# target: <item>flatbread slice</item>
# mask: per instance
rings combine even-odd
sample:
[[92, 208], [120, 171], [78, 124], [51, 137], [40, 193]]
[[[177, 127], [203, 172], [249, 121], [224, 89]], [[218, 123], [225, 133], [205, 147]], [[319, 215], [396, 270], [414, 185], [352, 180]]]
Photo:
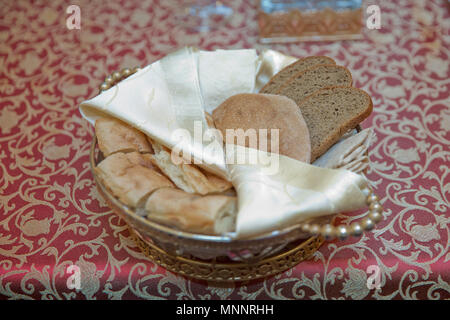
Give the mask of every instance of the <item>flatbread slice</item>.
[[[105, 186], [120, 200], [130, 207], [135, 208], [142, 206], [148, 195], [159, 188], [166, 187], [174, 187], [173, 183], [166, 177], [152, 169], [138, 164], [132, 159], [130, 160], [129, 154], [121, 153], [114, 153], [106, 158], [98, 164], [96, 168], [94, 169]], [[133, 154], [132, 158], [136, 156]]]
[[105, 157], [117, 152], [128, 152], [137, 151], [143, 153], [148, 153], [152, 152], [151, 147], [146, 138], [145, 134], [122, 121], [115, 118], [101, 118], [96, 120], [95, 125], [95, 133], [97, 137], [99, 148]]
[[222, 234], [233, 231], [235, 223], [236, 205], [236, 197], [220, 195], [210, 195], [202, 196], [171, 188], [164, 188], [156, 191], [149, 197], [145, 205], [145, 209], [147, 213], [147, 218], [153, 220], [187, 231], [192, 232], [210, 234]]
[[155, 153], [150, 155], [153, 165], [159, 168], [165, 175], [169, 177], [178, 188], [190, 193], [196, 193], [204, 195], [211, 193], [220, 193], [230, 189], [232, 186], [231, 182], [225, 180], [217, 176], [202, 170], [195, 165], [189, 163], [183, 159], [177, 158], [177, 163], [172, 162], [171, 151], [153, 140], [149, 139], [150, 140]]

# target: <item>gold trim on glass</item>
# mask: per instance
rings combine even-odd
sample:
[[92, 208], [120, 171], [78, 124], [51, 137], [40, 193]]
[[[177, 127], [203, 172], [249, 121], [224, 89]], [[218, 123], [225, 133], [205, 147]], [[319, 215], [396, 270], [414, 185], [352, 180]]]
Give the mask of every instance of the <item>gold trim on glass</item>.
[[283, 272], [292, 268], [302, 261], [308, 259], [321, 246], [324, 241], [323, 237], [312, 237], [291, 248], [280, 253], [253, 263], [231, 262], [218, 262], [217, 259], [204, 260], [193, 258], [187, 258], [178, 256], [168, 253], [154, 244], [144, 241], [133, 229], [129, 229], [133, 239], [137, 244], [140, 250], [155, 263], [172, 272], [188, 277], [202, 280], [222, 282], [247, 281], [267, 277]]

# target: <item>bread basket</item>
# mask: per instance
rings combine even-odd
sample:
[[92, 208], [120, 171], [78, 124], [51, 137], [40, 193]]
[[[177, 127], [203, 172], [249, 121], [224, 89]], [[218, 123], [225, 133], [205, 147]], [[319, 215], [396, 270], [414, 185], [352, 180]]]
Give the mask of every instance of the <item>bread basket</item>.
[[[228, 237], [190, 233], [163, 225], [140, 216], [110, 193], [93, 170], [103, 157], [98, 148], [97, 140], [94, 134], [90, 152], [90, 164], [96, 185], [100, 194], [114, 211], [129, 225], [130, 231], [141, 250], [153, 261], [171, 271], [194, 278], [213, 281], [244, 281], [269, 276], [286, 270], [306, 259], [320, 247], [324, 240], [334, 238], [344, 239], [350, 236], [360, 236], [364, 230], [371, 230], [381, 218], [382, 209], [377, 198], [369, 188], [364, 190], [367, 196], [368, 215], [362, 219], [361, 223], [355, 222], [349, 227], [344, 225], [333, 226], [333, 216], [327, 216], [307, 222], [297, 224], [250, 239], [232, 239]], [[124, 69], [107, 77], [100, 87], [100, 91], [106, 90], [121, 80], [136, 72], [139, 68]]]

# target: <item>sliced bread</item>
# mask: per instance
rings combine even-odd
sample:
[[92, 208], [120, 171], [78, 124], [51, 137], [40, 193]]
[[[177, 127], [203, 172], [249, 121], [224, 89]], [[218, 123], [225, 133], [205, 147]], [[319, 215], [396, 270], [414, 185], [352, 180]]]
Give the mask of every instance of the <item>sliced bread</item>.
[[324, 56], [309, 56], [301, 59], [287, 66], [280, 71], [272, 77], [268, 83], [260, 90], [260, 93], [275, 93], [284, 83], [287, 80], [296, 74], [316, 65], [323, 64], [335, 64], [334, 60], [328, 57]]
[[310, 68], [293, 76], [282, 85], [275, 94], [284, 95], [294, 100], [297, 104], [301, 103], [303, 99], [312, 94], [316, 91], [325, 88], [333, 86], [346, 86], [350, 87], [352, 84], [352, 77], [350, 71], [346, 68], [342, 66], [332, 65], [319, 65]]
[[349, 130], [356, 127], [361, 122], [371, 114], [373, 106], [371, 98], [365, 91], [351, 87], [330, 87], [316, 92], [312, 95], [300, 102], [298, 105], [309, 129], [311, 144], [311, 163], [329, 149], [333, 144], [337, 142], [342, 135]]

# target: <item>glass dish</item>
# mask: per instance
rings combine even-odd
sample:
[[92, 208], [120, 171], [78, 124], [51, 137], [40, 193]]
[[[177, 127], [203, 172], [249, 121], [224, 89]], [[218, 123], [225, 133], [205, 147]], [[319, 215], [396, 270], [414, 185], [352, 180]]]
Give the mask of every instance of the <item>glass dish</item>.
[[[184, 272], [180, 265], [198, 269], [196, 273], [200, 279], [226, 280], [242, 279], [243, 271], [238, 268], [244, 268], [249, 275], [249, 279], [279, 272], [293, 266], [300, 261], [305, 259], [317, 249], [330, 234], [335, 234], [338, 238], [343, 239], [351, 235], [359, 236], [366, 230], [371, 230], [379, 219], [382, 209], [377, 198], [370, 189], [366, 189], [368, 198], [367, 205], [370, 209], [368, 217], [363, 218], [361, 224], [353, 223], [352, 229], [342, 225], [338, 226], [333, 225], [335, 215], [318, 218], [308, 222], [295, 224], [280, 230], [273, 231], [250, 239], [233, 239], [227, 236], [197, 234], [173, 228], [145, 218], [139, 215], [132, 209], [116, 198], [103, 184], [97, 175], [94, 169], [103, 158], [94, 135], [90, 151], [90, 164], [92, 173], [100, 195], [105, 199], [108, 204], [130, 227], [131, 232], [137, 236], [139, 246], [147, 252], [151, 252], [154, 261], [176, 272]], [[115, 84], [139, 70], [139, 67], [116, 72], [105, 78], [105, 82], [100, 85], [100, 92], [109, 88]], [[205, 269], [212, 265], [217, 267], [219, 262], [230, 263], [239, 263], [230, 267], [224, 267], [230, 276], [224, 278], [223, 274], [210, 278], [202, 276]], [[262, 266], [265, 271], [261, 273], [258, 266]], [[257, 269], [249, 271], [250, 265]], [[358, 124], [356, 131], [362, 130]], [[275, 256], [283, 250], [284, 253]], [[218, 270], [213, 268], [213, 273]]]

